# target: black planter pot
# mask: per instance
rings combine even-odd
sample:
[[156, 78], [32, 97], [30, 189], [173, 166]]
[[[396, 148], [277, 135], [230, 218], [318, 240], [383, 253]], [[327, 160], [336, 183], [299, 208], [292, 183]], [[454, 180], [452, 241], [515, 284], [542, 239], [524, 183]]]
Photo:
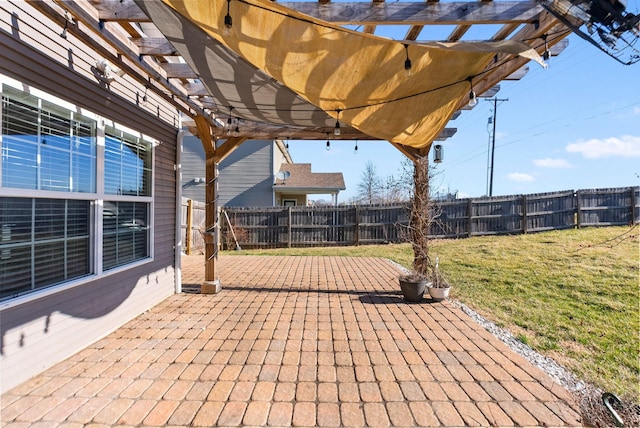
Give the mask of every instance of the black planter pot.
[[399, 281], [402, 293], [405, 301], [412, 302], [418, 302], [422, 300], [424, 293], [426, 289], [427, 282], [426, 280], [414, 281], [408, 281], [400, 279]]

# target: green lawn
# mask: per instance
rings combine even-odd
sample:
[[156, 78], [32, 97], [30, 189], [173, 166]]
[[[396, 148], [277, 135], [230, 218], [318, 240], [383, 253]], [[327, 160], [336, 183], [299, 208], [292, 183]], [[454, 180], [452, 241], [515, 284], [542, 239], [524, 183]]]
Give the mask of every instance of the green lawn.
[[[441, 269], [453, 285], [452, 297], [464, 303], [540, 352], [554, 359], [582, 379], [606, 390], [640, 401], [640, 276], [640, 229], [624, 227], [608, 227], [546, 232], [536, 234], [433, 241], [431, 255], [439, 257]], [[412, 253], [408, 244], [371, 246], [241, 251], [240, 254], [323, 255], [371, 256], [391, 259], [407, 267], [411, 267]]]

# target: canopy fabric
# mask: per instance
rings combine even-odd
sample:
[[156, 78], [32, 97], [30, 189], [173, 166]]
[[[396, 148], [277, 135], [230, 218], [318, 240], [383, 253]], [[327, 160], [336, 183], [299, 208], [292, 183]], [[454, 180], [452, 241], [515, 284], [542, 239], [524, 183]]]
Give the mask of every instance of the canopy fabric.
[[[416, 148], [427, 148], [445, 126], [463, 98], [469, 96], [472, 79], [481, 74], [496, 53], [520, 54], [538, 60], [538, 55], [526, 44], [517, 42], [405, 43], [345, 29], [296, 12], [268, 0], [217, 0], [211, 1], [187, 0], [161, 0], [213, 39], [280, 84], [342, 123], [346, 123], [366, 134], [395, 143]], [[231, 28], [225, 28], [224, 22], [228, 5], [233, 24]], [[280, 108], [275, 104], [271, 106], [255, 106], [264, 113]], [[407, 56], [411, 62], [411, 70], [404, 70]], [[296, 125], [295, 116], [291, 115], [291, 124]]]

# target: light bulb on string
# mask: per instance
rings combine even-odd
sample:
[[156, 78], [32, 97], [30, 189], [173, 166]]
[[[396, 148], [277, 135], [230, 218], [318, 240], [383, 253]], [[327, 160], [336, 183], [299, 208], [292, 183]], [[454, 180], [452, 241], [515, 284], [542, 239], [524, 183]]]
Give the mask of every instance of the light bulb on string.
[[358, 140], [356, 139], [354, 150], [354, 154], [356, 154], [357, 156], [358, 152]]
[[549, 49], [548, 50], [547, 36], [545, 33], [542, 37], [542, 38], [544, 42], [544, 48], [545, 48], [542, 56], [543, 60], [548, 61], [550, 61], [549, 60], [551, 56]]
[[229, 114], [227, 122], [227, 127], [228, 135], [231, 131], [233, 121], [232, 118], [232, 113], [233, 107], [231, 106], [229, 106]]
[[469, 95], [469, 101], [468, 103], [469, 107], [474, 107], [476, 104], [477, 106], [477, 97], [475, 91], [473, 90], [473, 86], [472, 79], [470, 76], [468, 79], [469, 83], [470, 81], [471, 89]]
[[330, 146], [329, 133], [327, 133], [326, 150], [329, 151], [330, 151], [331, 147]]
[[240, 118], [238, 117], [236, 117], [236, 124], [235, 128], [233, 132], [233, 136], [237, 137], [240, 134], [239, 125]]
[[337, 111], [337, 118], [334, 130], [334, 135], [336, 136], [340, 136], [341, 132], [340, 126], [339, 117], [341, 111], [339, 108]]
[[408, 76], [412, 75], [411, 74], [412, 64], [411, 58], [410, 60], [408, 50], [409, 45], [405, 43], [404, 46], [406, 54], [406, 58], [404, 63], [404, 67], [405, 73]]
[[232, 27], [232, 18], [230, 14], [230, 1], [232, 0], [227, 0], [227, 12], [224, 18], [224, 25], [227, 29], [231, 29]]

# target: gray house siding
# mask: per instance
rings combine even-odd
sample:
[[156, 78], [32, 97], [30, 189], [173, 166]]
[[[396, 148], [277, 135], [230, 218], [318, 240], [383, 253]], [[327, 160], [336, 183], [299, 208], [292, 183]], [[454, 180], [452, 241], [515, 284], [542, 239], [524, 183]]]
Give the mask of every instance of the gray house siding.
[[[273, 206], [273, 176], [274, 150], [272, 141], [249, 140], [243, 143], [219, 164], [219, 206]], [[205, 177], [205, 154], [200, 140], [190, 135], [183, 140], [183, 152], [181, 160], [182, 168], [182, 187], [183, 197], [203, 202], [205, 201], [205, 183], [197, 179]]]
[[30, 2], [21, 1], [0, 2], [0, 73], [92, 111], [159, 140], [161, 144], [155, 147], [153, 221], [154, 258], [129, 268], [125, 266], [110, 274], [65, 289], [52, 287], [46, 295], [13, 304], [0, 303], [0, 382], [2, 393], [89, 345], [174, 293], [175, 277], [176, 173], [174, 168], [176, 156], [175, 110], [150, 94], [153, 101], [151, 109], [146, 111], [134, 103], [138, 86], [126, 76], [113, 82], [110, 88], [98, 85], [90, 69], [101, 55], [70, 35], [66, 40], [59, 37], [61, 28], [31, 7]]

